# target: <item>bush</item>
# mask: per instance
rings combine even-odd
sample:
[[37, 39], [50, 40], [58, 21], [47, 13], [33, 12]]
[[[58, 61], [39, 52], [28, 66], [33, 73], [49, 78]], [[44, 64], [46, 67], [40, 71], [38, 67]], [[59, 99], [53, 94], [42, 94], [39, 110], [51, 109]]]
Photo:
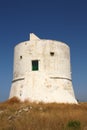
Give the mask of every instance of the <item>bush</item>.
[[12, 98], [6, 101], [6, 103], [12, 104], [19, 103], [21, 102], [19, 98], [15, 97]]
[[80, 122], [75, 120], [72, 120], [68, 122], [67, 126], [67, 130], [80, 130], [81, 125]]

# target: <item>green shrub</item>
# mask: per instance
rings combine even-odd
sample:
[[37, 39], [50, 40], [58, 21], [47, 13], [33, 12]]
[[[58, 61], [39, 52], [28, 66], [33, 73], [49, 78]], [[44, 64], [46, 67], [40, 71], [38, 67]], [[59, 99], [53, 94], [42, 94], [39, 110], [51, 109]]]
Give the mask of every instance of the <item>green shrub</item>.
[[67, 130], [80, 130], [81, 126], [80, 122], [76, 120], [72, 120], [68, 122], [67, 125]]

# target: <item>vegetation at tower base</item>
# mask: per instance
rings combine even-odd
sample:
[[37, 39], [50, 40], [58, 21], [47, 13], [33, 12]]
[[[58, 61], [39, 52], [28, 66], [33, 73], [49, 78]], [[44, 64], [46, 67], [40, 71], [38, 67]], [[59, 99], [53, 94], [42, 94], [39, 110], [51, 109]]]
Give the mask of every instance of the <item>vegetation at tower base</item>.
[[45, 104], [41, 102], [42, 103], [37, 103], [33, 102], [33, 103], [27, 101], [22, 102], [18, 99], [14, 97], [15, 98], [13, 98], [2, 103], [0, 103], [0, 130], [87, 130], [87, 103], [79, 103], [78, 105], [74, 104], [65, 104], [49, 103]]

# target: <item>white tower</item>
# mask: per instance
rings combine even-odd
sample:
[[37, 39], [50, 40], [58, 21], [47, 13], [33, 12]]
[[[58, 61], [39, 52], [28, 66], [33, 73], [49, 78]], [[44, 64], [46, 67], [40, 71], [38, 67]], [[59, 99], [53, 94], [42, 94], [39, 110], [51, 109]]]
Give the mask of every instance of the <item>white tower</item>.
[[48, 102], [67, 103], [77, 103], [76, 99], [75, 98], [73, 89], [72, 84], [71, 74], [70, 61], [70, 51], [68, 46], [64, 43], [57, 41], [51, 40], [47, 40], [39, 39], [38, 37], [31, 33], [30, 36], [30, 40], [28, 41], [23, 42], [16, 45], [14, 52], [14, 65], [13, 78], [11, 90], [10, 94], [10, 98], [14, 97], [15, 96], [19, 98], [19, 99], [23, 101], [27, 99], [30, 101], [34, 101], [39, 102], [41, 101], [46, 103]]

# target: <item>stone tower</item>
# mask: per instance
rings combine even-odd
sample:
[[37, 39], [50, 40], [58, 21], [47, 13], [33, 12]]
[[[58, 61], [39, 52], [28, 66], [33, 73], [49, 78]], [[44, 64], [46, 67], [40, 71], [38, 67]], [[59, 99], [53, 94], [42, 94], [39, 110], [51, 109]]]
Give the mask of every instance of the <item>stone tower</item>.
[[11, 98], [15, 96], [19, 98], [19, 99], [23, 101], [27, 99], [27, 100], [31, 101], [42, 102], [48, 103], [46, 102], [68, 103], [77, 103], [77, 102], [75, 98], [73, 89], [72, 84], [71, 74], [70, 61], [70, 51], [69, 46], [62, 42], [51, 40], [40, 39], [35, 35], [32, 32], [30, 35], [30, 40], [28, 41], [22, 42], [15, 46], [14, 53], [14, 62], [13, 79], [10, 94], [10, 98]]

